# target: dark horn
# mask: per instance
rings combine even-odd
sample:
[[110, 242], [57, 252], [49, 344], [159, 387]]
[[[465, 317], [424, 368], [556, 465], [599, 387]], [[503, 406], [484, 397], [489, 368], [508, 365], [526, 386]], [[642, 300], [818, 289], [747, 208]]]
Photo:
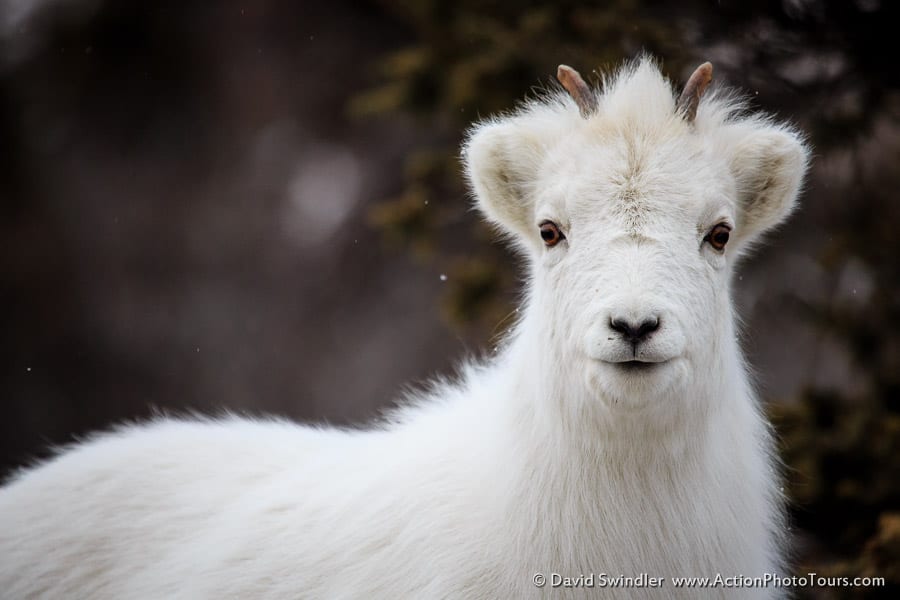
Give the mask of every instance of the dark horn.
[[597, 109], [597, 101], [595, 96], [591, 89], [578, 72], [567, 65], [559, 65], [557, 73], [557, 78], [573, 99], [579, 108], [582, 117], [587, 118]]
[[698, 67], [692, 74], [678, 99], [676, 106], [678, 111], [682, 112], [686, 121], [691, 122], [695, 119], [700, 99], [711, 81], [713, 68], [711, 62], [705, 62]]

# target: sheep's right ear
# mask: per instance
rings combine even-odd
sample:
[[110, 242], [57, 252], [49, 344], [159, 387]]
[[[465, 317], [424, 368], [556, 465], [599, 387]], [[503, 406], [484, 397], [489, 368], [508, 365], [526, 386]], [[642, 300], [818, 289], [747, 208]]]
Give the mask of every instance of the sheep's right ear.
[[513, 119], [503, 121], [495, 121], [479, 125], [472, 131], [463, 151], [466, 174], [476, 197], [478, 207], [487, 220], [507, 232], [519, 235], [526, 239], [534, 236], [534, 203], [531, 187], [539, 161], [540, 145], [534, 136], [530, 135]]

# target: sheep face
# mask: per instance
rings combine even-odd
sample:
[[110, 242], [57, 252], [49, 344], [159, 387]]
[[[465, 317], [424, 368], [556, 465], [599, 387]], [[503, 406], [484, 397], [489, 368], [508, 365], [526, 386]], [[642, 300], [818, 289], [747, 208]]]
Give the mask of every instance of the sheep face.
[[641, 147], [641, 140], [622, 138], [620, 131], [583, 141], [585, 150], [574, 151], [563, 143], [549, 150], [535, 178], [533, 231], [550, 222], [558, 226], [563, 238], [557, 244], [532, 244], [535, 297], [556, 348], [581, 374], [591, 389], [621, 408], [643, 406], [682, 386], [717, 353], [718, 336], [727, 329], [729, 314], [730, 235], [736, 221], [735, 185], [719, 159], [702, 148], [685, 149], [677, 144]]
[[673, 396], [688, 397], [686, 386], [715, 377], [720, 354], [732, 346], [723, 342], [733, 335], [729, 282], [735, 260], [759, 234], [784, 219], [793, 207], [806, 163], [806, 148], [794, 132], [760, 119], [732, 119], [733, 109], [724, 101], [701, 104], [697, 121], [689, 124], [676, 110], [672, 90], [652, 64], [644, 63], [620, 75], [598, 99], [597, 112], [584, 118], [565, 96], [527, 106], [516, 115], [476, 127], [465, 149], [468, 173], [482, 213], [510, 236], [529, 259], [532, 277], [529, 316], [568, 379], [583, 381], [590, 392], [620, 410], [639, 409]]

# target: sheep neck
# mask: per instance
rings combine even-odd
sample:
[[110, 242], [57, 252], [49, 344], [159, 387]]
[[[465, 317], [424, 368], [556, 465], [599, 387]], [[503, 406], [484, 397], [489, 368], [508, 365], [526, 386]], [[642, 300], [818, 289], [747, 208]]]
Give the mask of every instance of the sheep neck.
[[557, 448], [562, 444], [587, 456], [600, 452], [617, 452], [623, 461], [684, 460], [687, 454], [702, 451], [705, 439], [712, 435], [741, 435], [739, 413], [748, 412], [755, 415], [755, 408], [734, 331], [733, 317], [729, 314], [720, 328], [721, 334], [714, 345], [715, 351], [704, 357], [706, 368], [642, 409], [621, 409], [587, 385], [583, 370], [586, 364], [580, 359], [561, 360], [559, 350], [546, 342], [551, 336], [535, 311], [526, 310], [525, 315], [512, 336], [501, 358], [507, 384], [511, 389], [511, 417], [520, 425], [516, 429], [535, 439], [545, 439]]

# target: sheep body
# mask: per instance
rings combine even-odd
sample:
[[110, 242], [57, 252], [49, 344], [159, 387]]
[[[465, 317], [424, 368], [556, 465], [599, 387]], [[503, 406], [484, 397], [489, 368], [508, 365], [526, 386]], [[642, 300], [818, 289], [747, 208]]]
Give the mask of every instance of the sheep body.
[[[26, 472], [0, 495], [0, 580], [4, 598], [198, 598], [243, 597], [276, 598], [527, 597], [539, 591], [531, 584], [534, 573], [637, 575], [743, 573], [751, 563], [760, 570], [767, 567], [763, 553], [728, 548], [735, 540], [750, 538], [763, 547], [766, 533], [758, 526], [765, 508], [757, 494], [766, 466], [754, 456], [740, 452], [714, 460], [685, 451], [683, 460], [697, 461], [691, 469], [660, 461], [637, 449], [630, 460], [607, 466], [600, 457], [575, 454], [525, 407], [519, 411], [494, 401], [507, 382], [496, 372], [472, 370], [460, 387], [441, 389], [436, 403], [408, 410], [397, 424], [363, 433], [323, 430], [281, 422], [229, 418], [200, 421], [163, 420], [102, 435], [77, 446], [37, 470]], [[735, 444], [754, 432], [725, 418], [717, 431], [722, 443]], [[511, 433], [526, 424], [534, 438], [521, 439]], [[727, 520], [710, 518], [725, 505], [733, 512]], [[713, 474], [718, 487], [696, 494]], [[753, 413], [750, 422], [763, 426]]]

